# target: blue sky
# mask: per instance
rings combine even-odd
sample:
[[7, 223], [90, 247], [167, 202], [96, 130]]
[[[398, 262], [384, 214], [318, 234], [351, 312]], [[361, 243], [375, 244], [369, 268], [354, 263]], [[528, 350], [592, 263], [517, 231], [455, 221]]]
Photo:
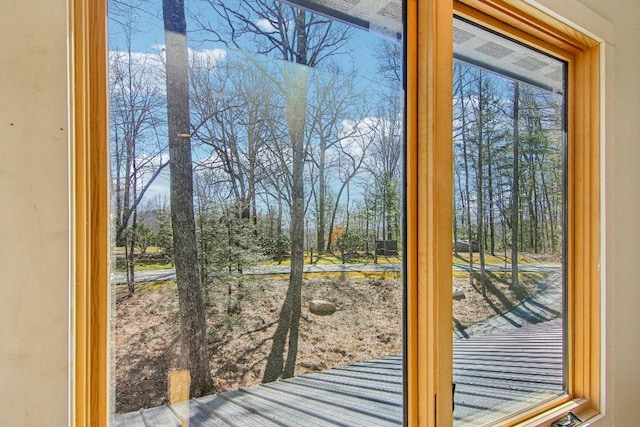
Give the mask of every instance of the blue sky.
[[[110, 35], [110, 51], [126, 51], [126, 39], [123, 24], [130, 22], [133, 29], [130, 42], [132, 51], [139, 57], [148, 58], [149, 63], [162, 69], [161, 54], [164, 43], [164, 36], [161, 1], [141, 1], [132, 2], [132, 7], [124, 7], [120, 4], [111, 4], [109, 27]], [[375, 54], [382, 39], [380, 35], [353, 28], [350, 34], [350, 55], [341, 55], [337, 56], [345, 69], [354, 69], [357, 73], [360, 87], [366, 89], [372, 96], [376, 96], [370, 86], [379, 86], [380, 78], [376, 75], [378, 66]], [[205, 21], [210, 20], [213, 26], [221, 26], [225, 23], [216, 24], [216, 19], [220, 19], [207, 2], [197, 1], [186, 1], [187, 30], [189, 37], [189, 45], [193, 55], [203, 55], [205, 51], [213, 52], [222, 59], [225, 55], [234, 56], [233, 52], [228, 52], [222, 43], [204, 42], [200, 40], [204, 34], [198, 30], [199, 26], [192, 18], [196, 12], [199, 20]], [[163, 175], [159, 176], [149, 189], [146, 197], [147, 201], [157, 194], [168, 194], [168, 174], [166, 170]], [[194, 153], [194, 157], [198, 158], [198, 154]], [[337, 25], [346, 25], [339, 22]]]
[[[157, 1], [150, 2], [142, 1], [139, 6], [127, 8], [130, 13], [129, 18], [133, 20], [133, 26], [136, 30], [133, 35], [131, 42], [133, 52], [156, 54], [164, 44], [164, 37], [161, 2]], [[377, 66], [375, 56], [376, 49], [382, 37], [377, 34], [354, 28], [351, 35], [352, 58], [344, 58], [345, 63], [355, 64], [360, 74], [365, 77], [375, 74]], [[220, 43], [204, 42], [200, 40], [204, 37], [196, 22], [192, 19], [194, 12], [198, 14], [199, 19], [208, 21], [215, 24], [219, 19], [206, 2], [186, 0], [185, 4], [187, 20], [187, 28], [190, 48], [195, 50], [214, 49], [225, 49], [224, 45]], [[110, 50], [124, 50], [124, 44], [121, 23], [128, 18], [121, 14], [119, 10], [124, 10], [122, 6], [112, 6], [110, 10], [109, 33]], [[339, 22], [337, 25], [346, 25]], [[220, 26], [225, 25], [220, 21]], [[139, 2], [130, 2], [134, 4]]]

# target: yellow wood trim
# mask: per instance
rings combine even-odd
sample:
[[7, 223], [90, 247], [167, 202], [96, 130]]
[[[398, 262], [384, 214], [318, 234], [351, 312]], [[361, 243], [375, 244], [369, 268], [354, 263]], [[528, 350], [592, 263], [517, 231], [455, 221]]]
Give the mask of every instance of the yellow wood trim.
[[191, 379], [189, 370], [173, 370], [168, 373], [168, 386], [167, 395], [170, 404], [188, 401], [190, 397], [190, 387]]
[[584, 421], [596, 416], [601, 412], [600, 393], [600, 275], [599, 267], [600, 253], [600, 188], [599, 69], [599, 46], [594, 46], [578, 55], [570, 62], [568, 127], [569, 137], [568, 168], [569, 172], [568, 187], [568, 295], [567, 326], [570, 332], [567, 336], [569, 394], [500, 422], [499, 426], [518, 426], [523, 427], [548, 426], [569, 411], [573, 411]]
[[71, 96], [73, 128], [73, 227], [74, 233], [73, 250], [74, 296], [73, 327], [74, 335], [72, 401], [72, 424], [76, 426], [102, 426], [107, 424], [108, 413], [107, 394], [107, 334], [109, 297], [108, 292], [108, 216], [107, 87], [106, 6], [105, 0], [75, 0], [70, 3]]
[[455, 2], [454, 9], [457, 14], [566, 60], [569, 64], [568, 149], [568, 227], [567, 234], [568, 298], [567, 325], [569, 332], [566, 344], [568, 353], [568, 395], [499, 423], [505, 426], [517, 425], [521, 426], [548, 425], [564, 411], [573, 410], [585, 420], [601, 413], [600, 349], [601, 345], [600, 276], [599, 264], [601, 259], [600, 234], [600, 58], [599, 45], [596, 41], [524, 2], [516, 0], [461, 0]]
[[[408, 0], [407, 5], [408, 26], [407, 33], [407, 153], [407, 423], [412, 426], [452, 425], [451, 402], [452, 355], [451, 316], [451, 228], [452, 208], [451, 159], [452, 1]], [[73, 423], [78, 426], [105, 426], [108, 418], [107, 379], [108, 237], [107, 233], [108, 195], [106, 36], [106, 6], [104, 0], [73, 0], [71, 9], [74, 139], [75, 308], [74, 393]], [[592, 41], [566, 31], [567, 43], [558, 43], [559, 26], [540, 24], [538, 14], [536, 19], [514, 18], [515, 2], [489, 0], [476, 2], [467, 0], [464, 5], [480, 5], [483, 13], [490, 13], [486, 5], [498, 5], [496, 17], [527, 33], [528, 23], [535, 23], [533, 32], [546, 43], [576, 54], [574, 87], [575, 123], [570, 128], [574, 133], [571, 145], [571, 216], [577, 218], [570, 225], [570, 263], [576, 267], [570, 277], [570, 292], [576, 304], [571, 305], [569, 324], [574, 333], [568, 345], [571, 353], [570, 394], [587, 398], [590, 412], [598, 411], [600, 386], [599, 279], [598, 262], [600, 253], [599, 214], [599, 75], [598, 48]], [[553, 38], [545, 33], [555, 30]]]
[[[575, 54], [588, 48], [597, 45], [597, 42], [588, 36], [549, 15], [545, 12], [522, 0], [459, 0], [459, 4], [466, 5], [473, 9], [536, 38], [542, 42], [554, 46], [568, 53]], [[464, 6], [456, 6], [457, 9], [464, 9]]]
[[451, 286], [452, 280], [451, 255], [452, 249], [451, 231], [452, 223], [452, 80], [453, 10], [452, 1], [431, 0], [427, 1], [412, 0], [407, 3], [407, 152], [407, 381], [407, 423], [411, 426], [444, 426], [452, 424], [452, 337], [451, 330], [452, 308]]
[[530, 427], [549, 426], [554, 421], [566, 415], [570, 411], [576, 413], [580, 407], [587, 402], [584, 400], [570, 400], [564, 397], [553, 402], [547, 407], [545, 411], [538, 414], [531, 412], [529, 416], [523, 417], [526, 420], [513, 424], [518, 427]]
[[576, 56], [575, 67], [573, 101], [574, 109], [570, 117], [574, 120], [569, 130], [573, 132], [569, 163], [573, 177], [569, 184], [570, 222], [570, 233], [569, 262], [572, 267], [569, 274], [570, 326], [574, 334], [570, 338], [570, 358], [574, 363], [570, 372], [570, 394], [589, 400], [589, 409], [600, 411], [600, 320], [600, 163], [600, 60], [599, 46], [595, 46]]
[[418, 375], [418, 304], [417, 268], [418, 250], [416, 235], [417, 213], [417, 146], [417, 114], [417, 81], [418, 77], [417, 38], [418, 29], [417, 8], [417, 0], [407, 1], [406, 8], [407, 23], [405, 36], [406, 40], [406, 113], [406, 177], [407, 183], [405, 196], [406, 222], [406, 263], [406, 303], [405, 314], [406, 322], [405, 341], [406, 379], [405, 390], [406, 396], [405, 421], [408, 426], [417, 426], [420, 413], [424, 411], [424, 403], [418, 397], [419, 386]]
[[457, 16], [479, 24], [486, 28], [501, 34], [506, 34], [511, 38], [522, 43], [535, 46], [537, 49], [564, 60], [570, 60], [580, 50], [575, 48], [570, 51], [561, 48], [557, 45], [545, 41], [521, 29], [508, 24], [492, 16], [473, 8], [459, 0], [455, 0], [454, 5], [455, 15]]

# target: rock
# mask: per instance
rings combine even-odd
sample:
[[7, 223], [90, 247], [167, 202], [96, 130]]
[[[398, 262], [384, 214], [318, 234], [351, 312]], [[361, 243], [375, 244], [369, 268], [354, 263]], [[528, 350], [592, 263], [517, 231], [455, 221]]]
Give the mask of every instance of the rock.
[[478, 252], [479, 250], [478, 244], [474, 242], [469, 243], [471, 242], [464, 240], [457, 240], [459, 241], [454, 241], [453, 244], [454, 252]]
[[465, 294], [463, 290], [454, 288], [453, 293], [453, 299], [456, 300], [460, 300], [465, 298]]
[[308, 306], [309, 310], [312, 314], [324, 316], [325, 315], [330, 315], [336, 312], [336, 306], [332, 303], [327, 301], [321, 300], [311, 300]]

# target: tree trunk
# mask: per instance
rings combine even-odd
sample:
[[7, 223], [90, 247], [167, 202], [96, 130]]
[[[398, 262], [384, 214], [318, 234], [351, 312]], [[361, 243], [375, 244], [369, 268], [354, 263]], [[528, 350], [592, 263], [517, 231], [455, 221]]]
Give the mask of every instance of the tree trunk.
[[276, 381], [280, 378], [283, 372], [284, 362], [284, 351], [291, 321], [292, 305], [292, 299], [295, 292], [292, 282], [290, 281], [282, 308], [281, 309], [276, 330], [273, 336], [273, 343], [268, 357], [262, 382], [265, 383]]
[[489, 207], [488, 211], [489, 229], [490, 253], [493, 257], [496, 255], [495, 250], [495, 233], [494, 198], [492, 162], [493, 160], [491, 156], [492, 152], [489, 148], [487, 155], [488, 171], [488, 197]]
[[480, 266], [480, 278], [483, 297], [486, 297], [485, 247], [484, 212], [483, 187], [483, 167], [484, 155], [483, 151], [484, 125], [484, 107], [483, 80], [481, 71], [479, 79], [479, 91], [478, 95], [479, 99], [478, 122], [478, 149], [477, 176], [476, 180], [477, 184], [477, 215], [478, 243]]
[[[458, 205], [456, 201], [455, 193], [454, 193], [453, 212], [454, 212], [453, 225], [454, 244], [453, 245], [454, 255], [458, 256], [458, 245], [455, 243], [459, 241], [458, 228]], [[453, 184], [454, 192], [456, 187], [460, 195], [461, 213], [461, 219], [462, 225], [464, 228], [464, 199], [462, 193], [462, 187], [460, 181], [460, 177], [459, 170], [454, 166], [454, 180]], [[456, 180], [457, 182], [457, 187], [456, 186]]]
[[166, 81], [170, 166], [170, 194], [175, 266], [179, 298], [181, 351], [181, 368], [190, 370], [191, 380], [191, 397], [197, 397], [205, 395], [214, 391], [214, 385], [210, 374], [203, 293], [200, 284], [198, 265], [193, 202], [193, 180], [190, 133], [188, 66], [186, 24], [183, 0], [163, 0], [163, 11], [166, 47]]
[[[292, 186], [291, 190], [290, 225], [291, 265], [290, 282], [282, 309], [272, 348], [269, 355], [262, 382], [270, 382], [282, 378], [289, 378], [294, 375], [297, 356], [299, 326], [301, 311], [301, 292], [303, 277], [304, 255], [304, 179], [303, 175], [304, 167], [304, 153], [305, 149], [304, 138], [305, 116], [307, 100], [307, 68], [296, 65], [285, 64], [285, 81], [287, 116], [287, 121], [292, 151]], [[283, 367], [284, 345], [288, 333], [288, 344], [286, 362]], [[298, 11], [296, 22], [300, 19], [304, 20], [304, 12]]]
[[471, 214], [470, 201], [469, 163], [468, 156], [468, 146], [466, 126], [466, 117], [467, 111], [465, 107], [465, 100], [463, 88], [461, 71], [457, 72], [459, 93], [462, 102], [461, 113], [461, 134], [463, 154], [464, 172], [465, 181], [463, 198], [467, 200], [466, 207], [467, 229], [467, 237], [469, 261], [469, 282], [473, 287], [473, 261], [472, 240]]
[[126, 258], [127, 280], [127, 285], [129, 294], [132, 295], [135, 291], [135, 249], [137, 238], [137, 208], [133, 216], [133, 221], [130, 234], [128, 232], [128, 238], [125, 239], [125, 254]]
[[282, 225], [283, 211], [282, 200], [280, 197], [278, 200], [278, 212], [276, 228], [277, 244], [277, 258], [278, 264], [282, 264], [284, 253], [284, 249], [281, 243], [282, 239], [281, 239], [283, 234]]
[[318, 168], [318, 197], [317, 218], [317, 222], [316, 226], [317, 230], [317, 245], [319, 254], [325, 251], [325, 234], [326, 212], [326, 181], [325, 170], [326, 166], [325, 162], [326, 152], [326, 140], [322, 137], [320, 141]]
[[514, 290], [519, 288], [518, 268], [518, 251], [519, 213], [520, 194], [519, 185], [519, 147], [520, 143], [519, 138], [519, 82], [514, 82], [514, 98], [513, 127], [513, 177], [512, 188], [511, 225], [512, 232], [511, 253], [511, 259], [512, 279], [511, 286]]
[[340, 200], [345, 189], [349, 183], [350, 178], [342, 183], [340, 188], [335, 199], [332, 211], [331, 219], [329, 225], [329, 231], [327, 240], [327, 244], [326, 248], [327, 252], [332, 252], [334, 243], [333, 238], [335, 223], [336, 218]]

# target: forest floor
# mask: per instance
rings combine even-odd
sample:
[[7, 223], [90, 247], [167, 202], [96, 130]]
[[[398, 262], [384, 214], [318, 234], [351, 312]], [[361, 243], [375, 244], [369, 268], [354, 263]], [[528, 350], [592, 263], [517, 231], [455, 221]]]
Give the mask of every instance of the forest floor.
[[[402, 280], [388, 273], [374, 277], [333, 275], [305, 278], [302, 297], [303, 304], [296, 371], [298, 375], [402, 353], [402, 313], [403, 301]], [[167, 373], [179, 365], [179, 329], [177, 289], [174, 282], [137, 284], [135, 295], [124, 297], [119, 289], [115, 304], [115, 344], [113, 354], [115, 365], [115, 411], [121, 413], [161, 405], [166, 401]], [[284, 277], [247, 277], [240, 279], [221, 279], [207, 289], [210, 366], [217, 390], [221, 392], [257, 385], [261, 380], [276, 323], [288, 283]], [[536, 287], [540, 274], [523, 275], [524, 291], [518, 295], [508, 289], [508, 281], [490, 273], [486, 286], [487, 298], [483, 297], [477, 280], [472, 285], [467, 275], [454, 275], [454, 287], [465, 291], [465, 298], [454, 302], [454, 328], [461, 330], [510, 309]], [[314, 299], [329, 300], [337, 306], [337, 311], [331, 316], [317, 316], [308, 312], [308, 302]]]

